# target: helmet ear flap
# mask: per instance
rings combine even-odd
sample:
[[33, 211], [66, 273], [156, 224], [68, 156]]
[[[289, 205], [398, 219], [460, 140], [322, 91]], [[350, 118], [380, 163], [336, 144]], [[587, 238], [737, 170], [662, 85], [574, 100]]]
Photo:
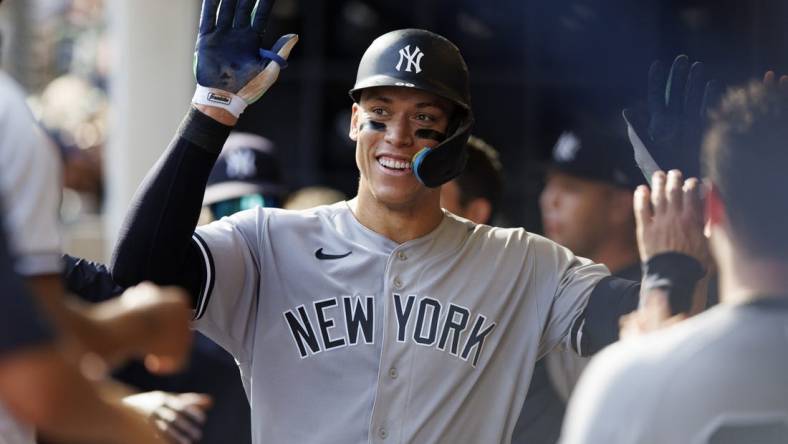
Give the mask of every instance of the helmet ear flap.
[[418, 180], [427, 187], [432, 188], [438, 187], [460, 175], [463, 171], [467, 162], [468, 156], [467, 144], [473, 121], [470, 115], [461, 121], [458, 128], [444, 141], [434, 148], [424, 148], [415, 154], [412, 161], [412, 169]]

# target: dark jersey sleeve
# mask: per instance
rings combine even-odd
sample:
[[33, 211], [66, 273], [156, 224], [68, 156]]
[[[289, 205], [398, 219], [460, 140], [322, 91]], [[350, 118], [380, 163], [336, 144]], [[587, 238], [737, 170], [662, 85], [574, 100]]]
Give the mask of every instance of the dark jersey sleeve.
[[583, 313], [573, 325], [572, 330], [572, 345], [581, 356], [591, 356], [606, 346], [618, 340], [619, 336], [619, 321], [620, 317], [631, 312], [638, 307], [641, 283], [613, 276], [608, 276], [599, 281], [593, 290]]
[[4, 233], [0, 233], [0, 296], [0, 359], [8, 353], [29, 347], [50, 343], [54, 336], [53, 330], [50, 325], [42, 316], [31, 293], [20, 276], [14, 272], [12, 259], [8, 250]]
[[[619, 339], [619, 321], [620, 317], [633, 311], [638, 307], [642, 283], [614, 276], [608, 276], [597, 283], [589, 297], [588, 303], [582, 315], [574, 322], [571, 332], [571, 342], [574, 349], [582, 356], [590, 356]], [[664, 253], [653, 256], [645, 265], [643, 284], [647, 289], [658, 288], [667, 293], [673, 313], [688, 311], [691, 305], [695, 285], [705, 273], [701, 264], [695, 258], [679, 253]]]
[[137, 191], [120, 231], [119, 238], [114, 251], [111, 269], [112, 276], [120, 286], [127, 287], [146, 280], [162, 285], [179, 285], [194, 295], [199, 294], [205, 282], [202, 256], [192, 238], [199, 216], [207, 180], [224, 143], [232, 128], [219, 123], [193, 108], [182, 123], [176, 135], [163, 155], [149, 173]]

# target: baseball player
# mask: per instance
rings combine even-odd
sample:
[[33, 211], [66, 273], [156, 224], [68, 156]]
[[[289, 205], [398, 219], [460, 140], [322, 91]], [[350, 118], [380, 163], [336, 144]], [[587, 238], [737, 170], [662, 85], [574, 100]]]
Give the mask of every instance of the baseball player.
[[624, 135], [617, 134], [618, 127], [608, 124], [606, 120], [586, 117], [571, 125], [558, 138], [553, 148], [551, 162], [547, 168], [545, 187], [540, 196], [540, 206], [545, 236], [567, 247], [577, 254], [606, 265], [613, 274], [632, 280], [640, 280], [641, 274], [635, 231], [634, 213], [632, 208], [633, 192], [638, 185], [645, 182], [634, 161], [629, 144]]
[[[141, 443], [162, 444], [166, 442], [155, 435], [154, 429], [142, 416], [134, 414], [130, 409], [105, 400], [94, 386], [82, 377], [74, 365], [66, 360], [56, 344], [55, 330], [40, 313], [23, 279], [13, 271], [13, 266], [4, 233], [0, 229], [0, 281], [3, 289], [0, 298], [0, 389], [0, 444], [24, 444], [36, 442], [30, 426], [35, 426], [45, 439], [63, 442], [137, 444]], [[146, 297], [143, 293], [155, 291], [155, 287], [149, 285], [135, 288], [136, 296]]]
[[[181, 284], [195, 293], [195, 327], [231, 352], [239, 364], [251, 406], [253, 442], [344, 443], [379, 442], [509, 442], [537, 358], [561, 344], [586, 354], [616, 340], [618, 325], [599, 325], [593, 313], [612, 309], [621, 298], [638, 298], [638, 284], [610, 277], [605, 269], [548, 240], [519, 229], [492, 228], [455, 217], [440, 208], [440, 186], [462, 171], [466, 156], [465, 146], [472, 122], [467, 68], [457, 48], [445, 38], [424, 30], [409, 29], [390, 32], [376, 39], [362, 56], [354, 88], [350, 136], [356, 143], [356, 160], [360, 174], [358, 195], [349, 201], [302, 211], [253, 208], [195, 230], [206, 180], [223, 143], [245, 106], [258, 100], [274, 82], [298, 37], [290, 34], [279, 39], [271, 51], [258, 49], [272, 2], [206, 0], [203, 5], [194, 69], [198, 84], [192, 107], [169, 148], [141, 185], [116, 247], [112, 273], [123, 286], [144, 279]], [[697, 279], [701, 265], [689, 256], [670, 252], [650, 259], [673, 292]], [[662, 223], [661, 227], [692, 237], [699, 227]], [[668, 249], [654, 237], [647, 239], [656, 254]]]
[[[626, 137], [614, 130], [615, 126], [606, 119], [583, 116], [563, 132], [554, 144], [551, 161], [547, 168], [545, 187], [540, 196], [540, 208], [546, 237], [569, 248], [577, 254], [607, 266], [613, 275], [636, 281], [641, 281], [641, 269], [635, 232], [635, 223], [632, 203], [634, 188], [645, 181], [636, 166]], [[546, 357], [550, 379], [563, 398], [567, 399], [587, 361], [565, 351], [556, 351]], [[631, 301], [630, 310], [635, 310], [637, 301]]]
[[[594, 358], [582, 377], [568, 410], [561, 441], [566, 444], [585, 443], [784, 443], [788, 434], [788, 335], [788, 288], [785, 226], [788, 222], [788, 200], [768, 197], [776, 190], [785, 188], [784, 166], [788, 160], [784, 142], [788, 137], [788, 94], [778, 92], [775, 86], [753, 85], [729, 91], [704, 139], [702, 163], [710, 185], [707, 191], [707, 215], [713, 254], [720, 274], [720, 304], [697, 317], [665, 330], [614, 345]], [[666, 209], [658, 204], [652, 210], [647, 189], [637, 191], [635, 204], [639, 230], [650, 230], [649, 213]], [[681, 205], [655, 185], [656, 202], [668, 202], [677, 209]]]
[[[0, 71], [0, 188], [0, 194], [6, 207], [0, 233], [9, 232], [9, 243], [2, 242], [3, 253], [16, 256], [12, 271], [10, 259], [4, 258], [3, 298], [0, 342], [5, 343], [0, 368], [0, 444], [26, 444], [35, 442], [34, 426], [47, 438], [84, 442], [114, 442], [121, 443], [162, 442], [146, 419], [130, 408], [102, 400], [93, 386], [87, 382], [63, 355], [79, 360], [84, 352], [83, 345], [115, 364], [129, 356], [156, 349], [166, 358], [176, 358], [188, 351], [188, 342], [177, 334], [164, 341], [143, 332], [155, 330], [188, 334], [183, 313], [185, 296], [179, 291], [158, 289], [150, 285], [130, 290], [122, 299], [94, 306], [90, 311], [65, 306], [63, 290], [59, 283], [61, 265], [57, 211], [59, 199], [59, 162], [56, 152], [35, 124], [26, 106], [20, 89], [6, 74]], [[45, 311], [43, 321], [31, 313], [34, 296]], [[17, 283], [21, 275], [25, 283]]]
[[[27, 107], [22, 90], [8, 75], [0, 70], [0, 198], [5, 208], [0, 232], [8, 234], [8, 255], [15, 256], [14, 271], [23, 278], [28, 289], [20, 290], [8, 267], [2, 299], [34, 297], [56, 334], [49, 333], [30, 314], [24, 300], [7, 300], [2, 309], [2, 341], [8, 341], [8, 351], [0, 361], [1, 397], [10, 414], [0, 405], [0, 444], [27, 444], [35, 441], [33, 426], [37, 426], [46, 437], [83, 442], [161, 442], [150, 425], [132, 409], [99, 399], [95, 388], [81, 377], [70, 361], [80, 361], [87, 350], [114, 365], [129, 357], [152, 353], [160, 369], [177, 367], [188, 350], [189, 341], [185, 295], [174, 289], [159, 289], [150, 285], [130, 290], [122, 299], [85, 309], [66, 303], [61, 281], [60, 240], [58, 213], [60, 194], [60, 163], [55, 148], [49, 145]], [[11, 345], [19, 345], [19, 353], [11, 353]]]

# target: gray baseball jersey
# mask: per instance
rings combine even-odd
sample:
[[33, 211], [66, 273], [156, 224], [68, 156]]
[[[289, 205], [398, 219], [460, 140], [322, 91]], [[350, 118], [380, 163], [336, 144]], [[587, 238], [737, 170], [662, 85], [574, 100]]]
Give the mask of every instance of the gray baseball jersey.
[[10, 249], [17, 258], [15, 264], [16, 271], [25, 276], [49, 274], [59, 274], [62, 268], [59, 211], [61, 192], [61, 162], [57, 149], [38, 126], [26, 104], [24, 92], [6, 73], [0, 71], [0, 170], [0, 196], [4, 204], [4, 222]]
[[788, 298], [734, 306], [723, 305], [664, 331], [614, 344], [598, 354], [585, 371], [570, 402], [561, 440], [563, 444], [592, 443], [626, 444], [670, 443], [707, 444], [750, 443], [785, 443], [788, 438]]
[[231, 352], [238, 362], [251, 405], [254, 442], [299, 443], [508, 443], [524, 399], [535, 360], [567, 339], [574, 320], [580, 315], [596, 282], [608, 274], [605, 267], [574, 256], [570, 251], [546, 239], [519, 229], [504, 229], [475, 224], [447, 213], [437, 228], [421, 238], [398, 244], [364, 227], [354, 217], [347, 201], [300, 212], [271, 209], [249, 210], [199, 228], [194, 236], [204, 255], [208, 280], [197, 304], [196, 327]]

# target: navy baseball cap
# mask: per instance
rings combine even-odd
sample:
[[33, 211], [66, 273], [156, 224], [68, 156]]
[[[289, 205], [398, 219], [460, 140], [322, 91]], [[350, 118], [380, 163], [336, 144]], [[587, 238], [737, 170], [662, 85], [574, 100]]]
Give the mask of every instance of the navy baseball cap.
[[221, 202], [239, 199], [251, 195], [259, 195], [280, 202], [286, 192], [281, 168], [274, 152], [274, 146], [271, 141], [259, 135], [248, 133], [234, 132], [229, 136], [215, 165], [209, 177], [202, 205], [213, 205]]
[[548, 170], [556, 171], [577, 177], [606, 183], [615, 186], [634, 190], [639, 185], [646, 182], [637, 167], [623, 124], [618, 132], [590, 124], [592, 125], [575, 125], [564, 131], [557, 140], [552, 151], [552, 159], [548, 166]]

